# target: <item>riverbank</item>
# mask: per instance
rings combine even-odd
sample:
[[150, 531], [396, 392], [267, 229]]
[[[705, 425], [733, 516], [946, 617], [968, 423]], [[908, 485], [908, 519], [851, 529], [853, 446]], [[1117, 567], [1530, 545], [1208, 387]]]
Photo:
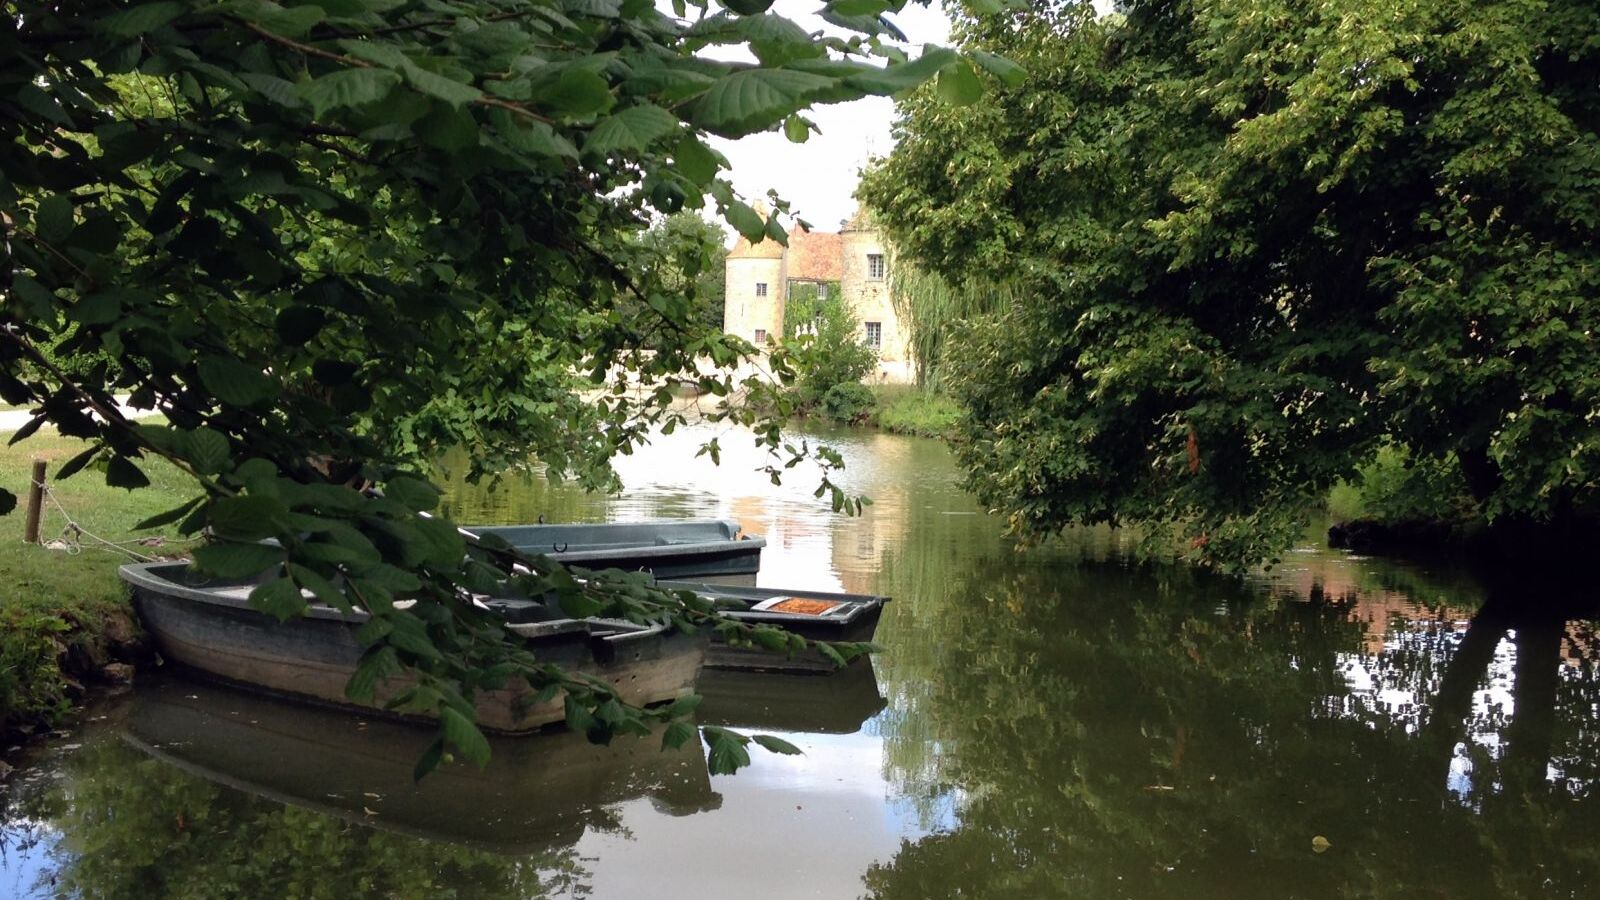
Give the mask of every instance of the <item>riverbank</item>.
[[934, 438], [946, 438], [952, 433], [961, 415], [961, 409], [955, 400], [944, 394], [911, 386], [881, 386], [873, 389], [876, 405], [873, 415], [873, 425], [892, 433]]
[[805, 409], [793, 418], [800, 420], [814, 419], [839, 425], [878, 429], [895, 434], [941, 439], [950, 437], [961, 414], [959, 405], [949, 396], [907, 385], [852, 385], [852, 391], [828, 402], [820, 403]]
[[[106, 486], [102, 475], [90, 468], [60, 483], [51, 482], [41, 522], [42, 545], [23, 544], [24, 512], [21, 506], [0, 520], [0, 567], [7, 575], [4, 593], [0, 595], [0, 734], [8, 739], [53, 725], [93, 683], [126, 679], [144, 652], [142, 637], [115, 570], [132, 556], [109, 549], [91, 536], [118, 543], [150, 539], [151, 545], [127, 543], [130, 552], [152, 557], [174, 555], [184, 548], [171, 530], [134, 532], [135, 523], [176, 506], [196, 491], [188, 477], [166, 463], [141, 465], [152, 485], [133, 491]], [[0, 447], [0, 485], [25, 499], [34, 458], [47, 461], [47, 479], [88, 444], [45, 429], [14, 446]], [[85, 532], [79, 535], [67, 527], [73, 522]]]

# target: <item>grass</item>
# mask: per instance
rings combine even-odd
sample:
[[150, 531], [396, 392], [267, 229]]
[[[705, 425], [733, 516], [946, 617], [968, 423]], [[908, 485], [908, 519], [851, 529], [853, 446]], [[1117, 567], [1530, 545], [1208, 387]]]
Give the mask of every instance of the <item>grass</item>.
[[952, 431], [961, 415], [961, 409], [955, 401], [946, 395], [909, 386], [883, 386], [875, 389], [878, 407], [875, 418], [879, 427], [894, 433], [933, 437], [944, 437]]
[[[18, 508], [0, 520], [0, 570], [6, 573], [0, 593], [0, 732], [25, 722], [50, 722], [68, 707], [69, 688], [79, 669], [105, 662], [111, 645], [127, 640], [137, 633], [115, 569], [128, 557], [100, 548], [87, 537], [80, 538], [82, 550], [76, 554], [23, 543], [24, 508], [34, 458], [47, 460], [47, 477], [88, 445], [45, 429], [13, 446], [0, 447], [0, 486], [19, 496]], [[112, 542], [158, 535], [170, 541], [177, 539], [174, 531], [134, 532], [135, 523], [178, 505], [198, 492], [187, 476], [165, 462], [142, 464], [151, 486], [133, 491], [107, 486], [100, 472], [91, 467], [60, 483], [49, 482], [52, 495], [82, 528]], [[46, 541], [59, 537], [68, 520], [47, 496], [41, 521], [41, 538]], [[146, 555], [169, 554], [181, 548], [170, 544], [159, 548], [135, 547]]]

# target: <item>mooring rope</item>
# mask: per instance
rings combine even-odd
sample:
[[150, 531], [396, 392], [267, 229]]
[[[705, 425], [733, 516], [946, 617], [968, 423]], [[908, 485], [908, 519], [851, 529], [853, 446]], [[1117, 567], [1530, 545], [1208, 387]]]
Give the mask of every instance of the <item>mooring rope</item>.
[[94, 542], [90, 546], [124, 554], [140, 562], [154, 562], [157, 558], [144, 555], [131, 549], [126, 545], [144, 545], [149, 539], [136, 539], [120, 542], [111, 541], [94, 534], [85, 528], [72, 517], [48, 484], [39, 483], [38, 485], [66, 522], [59, 537], [50, 543], [59, 543], [63, 546], [56, 548], [72, 555], [81, 553], [84, 545], [79, 537], [85, 537]]

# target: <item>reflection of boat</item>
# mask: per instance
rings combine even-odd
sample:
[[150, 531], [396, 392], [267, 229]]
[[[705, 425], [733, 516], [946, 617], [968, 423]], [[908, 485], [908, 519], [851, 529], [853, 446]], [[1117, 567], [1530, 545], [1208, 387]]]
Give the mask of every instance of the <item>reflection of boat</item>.
[[871, 660], [850, 666], [829, 678], [729, 670], [705, 670], [696, 686], [703, 699], [695, 715], [702, 724], [807, 733], [852, 734], [887, 705], [880, 693]]
[[691, 519], [599, 524], [551, 524], [488, 526], [469, 526], [467, 530], [480, 536], [497, 536], [526, 554], [542, 554], [566, 565], [596, 570], [613, 568], [631, 571], [646, 570], [661, 578], [713, 580], [729, 583], [754, 583], [765, 538], [740, 535], [740, 526], [731, 520]]
[[[670, 589], [688, 590], [717, 602], [729, 617], [750, 624], [776, 625], [810, 640], [838, 642], [869, 642], [873, 639], [884, 605], [890, 599], [882, 596], [731, 586], [679, 581], [660, 581], [659, 586]], [[714, 641], [705, 663], [708, 668], [754, 669], [774, 671], [821, 674], [835, 671], [834, 665], [812, 648], [791, 657], [757, 648], [741, 648]]]
[[[252, 608], [247, 598], [252, 584], [209, 581], [182, 562], [124, 565], [119, 575], [132, 586], [135, 607], [165, 657], [201, 672], [243, 685], [339, 704], [349, 704], [344, 690], [364, 651], [355, 631], [369, 617], [360, 611], [348, 614], [324, 605], [310, 605], [304, 616], [283, 622]], [[690, 693], [705, 656], [706, 638], [668, 628], [602, 620], [558, 619], [505, 626], [524, 639], [541, 662], [559, 665], [571, 673], [595, 676], [613, 685], [622, 699], [637, 706], [672, 699]], [[564, 718], [563, 698], [559, 696], [536, 703], [530, 686], [518, 679], [505, 689], [478, 693], [476, 700], [478, 724], [502, 732], [528, 731]], [[381, 706], [410, 686], [406, 678], [396, 676], [380, 684], [374, 705]]]
[[369, 826], [519, 855], [572, 846], [587, 828], [609, 828], [616, 823], [605, 806], [644, 797], [670, 815], [688, 815], [718, 807], [721, 799], [711, 791], [700, 742], [692, 739], [677, 750], [662, 751], [659, 736], [621, 737], [604, 747], [592, 745], [581, 735], [563, 731], [519, 739], [491, 738], [492, 759], [483, 771], [469, 764], [444, 765], [416, 784], [412, 769], [433, 736], [381, 718], [366, 722], [342, 712], [297, 704], [232, 689], [174, 679], [159, 679], [138, 688], [122, 729], [124, 738], [147, 753], [202, 777], [246, 792]]

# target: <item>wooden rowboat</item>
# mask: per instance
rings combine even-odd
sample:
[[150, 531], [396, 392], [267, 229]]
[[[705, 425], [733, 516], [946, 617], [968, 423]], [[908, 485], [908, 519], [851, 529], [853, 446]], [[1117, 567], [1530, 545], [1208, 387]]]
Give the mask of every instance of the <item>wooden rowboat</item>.
[[[836, 642], [872, 642], [884, 605], [891, 599], [885, 596], [734, 586], [683, 581], [657, 581], [659, 587], [676, 590], [688, 590], [716, 602], [730, 618], [749, 623], [776, 625], [810, 640]], [[709, 668], [821, 674], [836, 672], [835, 665], [812, 648], [791, 657], [757, 648], [735, 647], [714, 639], [705, 664]], [[856, 658], [856, 663], [867, 661], [865, 656]]]
[[[182, 562], [124, 565], [118, 573], [131, 587], [136, 610], [166, 659], [209, 676], [248, 687], [343, 706], [352, 705], [344, 690], [364, 651], [355, 632], [369, 617], [363, 612], [348, 613], [313, 603], [302, 617], [283, 622], [254, 609], [247, 600], [252, 583], [210, 581]], [[705, 658], [707, 639], [702, 635], [687, 635], [663, 625], [644, 626], [612, 620], [551, 619], [544, 621], [508, 624], [506, 629], [522, 638], [541, 661], [609, 682], [624, 701], [641, 706], [689, 695]], [[476, 695], [477, 724], [488, 730], [505, 733], [528, 732], [564, 719], [563, 697], [531, 703], [536, 693], [522, 680], [514, 680], [508, 687]], [[380, 684], [372, 709], [378, 709], [412, 685], [398, 676]]]
[[[656, 581], [658, 587], [673, 590], [687, 590], [716, 603], [727, 617], [747, 623], [777, 625], [810, 640], [836, 642], [871, 642], [887, 598], [882, 596], [745, 587], [682, 581]], [[791, 656], [758, 648], [733, 647], [713, 635], [704, 665], [708, 668], [808, 674], [832, 674], [838, 668], [813, 648]], [[508, 622], [534, 624], [549, 621], [555, 614], [553, 603], [521, 599], [490, 599], [484, 605]]]
[[611, 569], [652, 572], [656, 577], [736, 584], [754, 584], [765, 538], [740, 535], [740, 526], [731, 520], [704, 519], [700, 520], [669, 520], [600, 524], [556, 524], [467, 526], [464, 530], [480, 536], [497, 536], [526, 554], [543, 554], [563, 564], [592, 570]]

